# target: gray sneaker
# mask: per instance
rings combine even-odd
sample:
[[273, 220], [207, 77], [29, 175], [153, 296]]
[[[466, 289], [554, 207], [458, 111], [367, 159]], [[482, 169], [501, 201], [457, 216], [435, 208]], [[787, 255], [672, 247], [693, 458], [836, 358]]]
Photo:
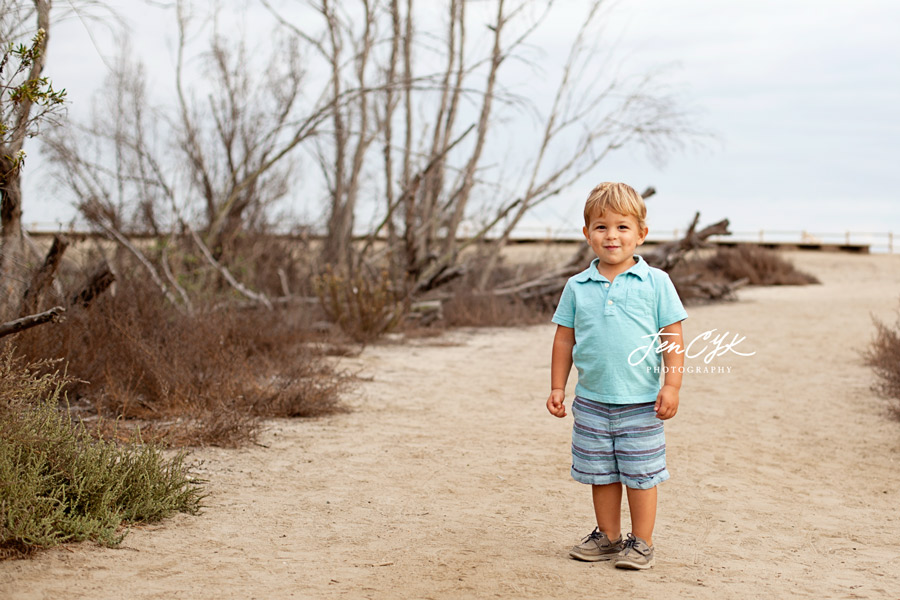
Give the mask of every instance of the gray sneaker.
[[625, 542], [624, 547], [613, 560], [613, 566], [617, 568], [639, 570], [648, 569], [653, 566], [655, 562], [654, 553], [654, 547], [647, 544], [643, 539], [635, 537], [632, 533], [629, 533]]
[[573, 547], [569, 552], [569, 556], [579, 560], [593, 562], [613, 559], [623, 548], [621, 535], [616, 541], [610, 541], [607, 535], [596, 528], [580, 544]]

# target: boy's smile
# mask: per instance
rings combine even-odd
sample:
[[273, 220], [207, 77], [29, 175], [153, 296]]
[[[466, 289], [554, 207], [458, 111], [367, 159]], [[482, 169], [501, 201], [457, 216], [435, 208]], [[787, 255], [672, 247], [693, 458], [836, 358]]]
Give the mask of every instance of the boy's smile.
[[588, 225], [583, 230], [586, 239], [596, 255], [599, 259], [598, 270], [611, 281], [616, 275], [625, 271], [634, 264], [633, 256], [636, 247], [644, 242], [648, 231], [646, 227], [640, 228], [637, 219], [631, 215], [624, 215], [607, 210], [604, 214], [592, 216]]

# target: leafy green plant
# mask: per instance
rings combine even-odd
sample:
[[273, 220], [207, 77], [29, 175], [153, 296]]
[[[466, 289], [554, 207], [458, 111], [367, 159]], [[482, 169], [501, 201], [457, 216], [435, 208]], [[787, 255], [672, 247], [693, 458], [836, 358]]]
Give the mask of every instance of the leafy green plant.
[[183, 452], [168, 457], [159, 446], [142, 444], [139, 439], [122, 446], [112, 441], [92, 438], [81, 422], [74, 422], [68, 412], [59, 409], [61, 389], [68, 378], [56, 372], [44, 373], [48, 364], [25, 364], [8, 349], [0, 356], [0, 559], [13, 557], [66, 542], [93, 540], [107, 546], [117, 546], [128, 532], [122, 526], [132, 523], [156, 521], [178, 512], [197, 513], [202, 497], [199, 481], [191, 476]]
[[[34, 135], [39, 120], [50, 116], [61, 108], [66, 99], [66, 89], [54, 90], [51, 80], [45, 76], [32, 77], [30, 72], [36, 63], [42, 61], [46, 43], [46, 33], [44, 29], [39, 29], [28, 44], [8, 42], [3, 49], [3, 53], [0, 57], [0, 143], [4, 146], [12, 141], [9, 136], [20, 138], [24, 135]], [[38, 107], [38, 112], [27, 121], [13, 122], [13, 110], [24, 103]], [[20, 149], [15, 156], [5, 157], [14, 164], [16, 169], [20, 168], [26, 156]]]

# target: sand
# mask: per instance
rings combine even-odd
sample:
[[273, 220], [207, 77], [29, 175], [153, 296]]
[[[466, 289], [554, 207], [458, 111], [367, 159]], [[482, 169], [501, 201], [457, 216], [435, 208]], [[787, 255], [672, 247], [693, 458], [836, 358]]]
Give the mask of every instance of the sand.
[[869, 390], [874, 377], [858, 355], [873, 335], [871, 314], [893, 322], [900, 295], [900, 256], [794, 253], [787, 256], [823, 280], [820, 286], [745, 289], [736, 303], [690, 307], [686, 339], [712, 329], [746, 337], [735, 349], [753, 356], [723, 355], [706, 364], [698, 357], [686, 365], [727, 371], [685, 375], [680, 413], [666, 425], [671, 481], [662, 484], [656, 533], [658, 565], [648, 572], [628, 572], [567, 559], [568, 548], [593, 528], [589, 489], [568, 477], [571, 417], [558, 421], [545, 411], [553, 325], [451, 332], [441, 337], [374, 346], [342, 364], [366, 379], [347, 399], [354, 411], [321, 419], [270, 422], [258, 445], [242, 450], [202, 449], [193, 453], [209, 483], [205, 511], [199, 516], [180, 515], [158, 525], [133, 529], [118, 550], [82, 543], [44, 552], [32, 559], [0, 562], [0, 598], [556, 598], [611, 597], [625, 593], [634, 598], [900, 598], [900, 423], [888, 417], [888, 402]]

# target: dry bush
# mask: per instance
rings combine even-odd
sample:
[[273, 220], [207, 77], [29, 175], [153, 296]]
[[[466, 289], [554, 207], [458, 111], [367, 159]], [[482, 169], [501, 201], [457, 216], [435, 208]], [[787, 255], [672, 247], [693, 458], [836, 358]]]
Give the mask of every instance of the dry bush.
[[446, 301], [443, 306], [444, 324], [449, 327], [503, 327], [544, 323], [550, 319], [550, 313], [538, 306], [524, 302], [512, 296], [499, 296], [459, 292]]
[[730, 282], [747, 278], [749, 285], [802, 285], [820, 283], [814, 276], [798, 270], [792, 263], [786, 260], [774, 250], [756, 246], [738, 246], [733, 248], [719, 247], [713, 255], [707, 258], [687, 261], [684, 270], [679, 267], [672, 271], [676, 275], [684, 272], [701, 273], [703, 278], [713, 281]]
[[487, 258], [477, 255], [470, 259], [465, 275], [447, 286], [450, 296], [443, 304], [443, 325], [450, 327], [502, 327], [543, 323], [549, 321], [555, 306], [546, 305], [546, 299], [538, 297], [526, 302], [512, 295], [495, 295], [490, 290], [503, 288], [508, 282], [525, 280], [537, 276], [546, 270], [546, 266], [536, 263], [523, 263], [512, 265], [501, 262], [492, 273], [485, 292], [478, 291], [475, 285]]
[[895, 401], [894, 411], [895, 417], [900, 418], [900, 311], [898, 311], [898, 319], [893, 327], [873, 318], [876, 329], [876, 335], [863, 355], [866, 362], [874, 371], [878, 380], [872, 387], [877, 392]]
[[261, 233], [242, 233], [233, 240], [229, 248], [229, 256], [224, 258], [236, 277], [251, 288], [273, 297], [289, 295], [311, 297], [316, 296], [312, 278], [316, 268], [316, 255], [307, 236], [301, 235], [283, 236]]
[[402, 322], [408, 310], [408, 304], [403, 294], [395, 290], [391, 281], [386, 272], [375, 275], [359, 272], [352, 276], [343, 275], [326, 266], [324, 271], [314, 279], [314, 285], [322, 307], [330, 320], [340, 326], [341, 330], [357, 342], [368, 343], [398, 327]]
[[114, 292], [99, 298], [89, 310], [74, 310], [64, 323], [36, 328], [22, 334], [15, 342], [19, 353], [30, 358], [58, 358], [65, 361], [70, 375], [82, 381], [69, 386], [70, 394], [97, 415], [113, 421], [119, 417], [140, 422], [144, 435], [178, 444], [235, 446], [254, 437], [260, 417], [314, 416], [340, 410], [338, 396], [345, 379], [334, 371], [314, 348], [305, 321], [297, 311], [279, 310], [197, 309], [192, 316], [175, 311], [152, 284], [138, 277], [120, 279]]

